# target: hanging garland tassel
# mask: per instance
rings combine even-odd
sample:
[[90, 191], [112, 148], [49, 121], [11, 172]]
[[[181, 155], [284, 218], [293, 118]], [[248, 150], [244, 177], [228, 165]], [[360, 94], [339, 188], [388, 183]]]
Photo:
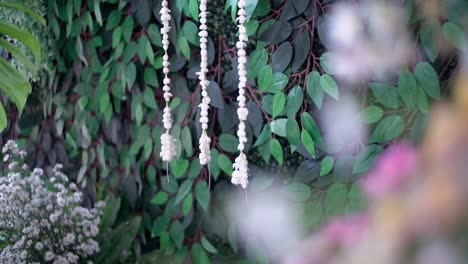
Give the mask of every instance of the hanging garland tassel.
[[163, 113], [163, 124], [166, 131], [161, 136], [161, 150], [160, 155], [163, 161], [170, 162], [176, 154], [176, 148], [175, 141], [170, 133], [170, 129], [172, 128], [172, 122], [171, 111], [169, 105], [172, 95], [170, 86], [171, 82], [170, 78], [168, 77], [169, 69], [170, 64], [169, 59], [168, 51], [169, 47], [169, 40], [170, 22], [171, 18], [170, 11], [168, 7], [168, 0], [162, 0], [162, 6], [160, 11], [161, 19], [163, 26], [161, 29], [162, 41], [164, 51], [163, 60], [163, 69], [164, 77], [163, 84], [164, 97], [166, 104]]
[[202, 128], [202, 132], [201, 136], [199, 140], [199, 147], [200, 151], [199, 158], [201, 165], [205, 165], [209, 163], [211, 159], [210, 152], [210, 146], [211, 140], [207, 133], [209, 119], [208, 114], [210, 99], [208, 95], [207, 89], [209, 82], [206, 75], [208, 71], [208, 57], [207, 44], [208, 40], [207, 21], [207, 0], [201, 0], [199, 8], [200, 10], [200, 22], [199, 31], [201, 54], [200, 72], [198, 73], [201, 88], [202, 100], [199, 106], [201, 108], [200, 119], [200, 123]]
[[245, 189], [249, 183], [248, 178], [248, 163], [247, 158], [244, 152], [245, 143], [247, 142], [247, 138], [245, 128], [245, 122], [248, 116], [248, 110], [246, 107], [245, 89], [247, 84], [247, 72], [246, 68], [247, 58], [245, 48], [248, 40], [247, 31], [245, 24], [247, 19], [245, 10], [246, 0], [238, 0], [238, 15], [237, 20], [239, 24], [239, 39], [236, 45], [238, 52], [238, 65], [239, 85], [238, 83], [239, 95], [237, 98], [238, 104], [237, 114], [240, 121], [237, 134], [239, 139], [238, 149], [240, 152], [239, 156], [235, 159], [235, 163], [233, 165], [233, 169], [234, 169], [231, 182], [235, 185], [240, 184]]

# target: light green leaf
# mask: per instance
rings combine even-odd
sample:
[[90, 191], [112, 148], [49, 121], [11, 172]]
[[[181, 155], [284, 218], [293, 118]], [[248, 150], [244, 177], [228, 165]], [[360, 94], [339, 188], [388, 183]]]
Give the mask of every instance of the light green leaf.
[[160, 191], [152, 198], [150, 202], [157, 205], [162, 205], [166, 203], [168, 199], [168, 194], [165, 192]]
[[282, 165], [283, 161], [283, 152], [282, 147], [280, 143], [277, 139], [272, 139], [270, 142], [271, 153], [280, 166]]
[[380, 107], [374, 106], [369, 106], [367, 107], [361, 111], [360, 116], [361, 119], [364, 123], [369, 124], [374, 123], [378, 121], [382, 118], [384, 113], [382, 109]]
[[221, 170], [230, 176], [232, 175], [232, 173], [233, 169], [231, 160], [225, 155], [224, 154], [220, 154], [218, 157], [217, 162], [218, 165]]
[[203, 238], [202, 236], [201, 243], [202, 245], [205, 250], [211, 253], [216, 254], [218, 253], [217, 249], [213, 246], [214, 245], [210, 243], [208, 239], [204, 236]]
[[284, 93], [282, 92], [278, 92], [274, 95], [273, 102], [273, 110], [272, 117], [275, 118], [283, 111], [285, 105], [286, 99], [286, 97]]
[[312, 71], [314, 72], [309, 73], [306, 83], [306, 86], [307, 92], [309, 96], [317, 107], [318, 108], [320, 109], [322, 105], [324, 97], [324, 92], [320, 84], [320, 80], [321, 76], [320, 75], [317, 71]]
[[302, 106], [303, 102], [303, 92], [301, 87], [296, 85], [296, 86], [291, 89], [288, 94], [287, 99], [286, 107], [286, 111], [288, 118], [290, 118], [294, 116]]
[[176, 196], [175, 204], [176, 203], [177, 204], [181, 202], [190, 191], [192, 187], [192, 183], [193, 184], [191, 180], [185, 180], [181, 185]]
[[320, 176], [323, 176], [329, 174], [333, 168], [334, 164], [334, 158], [330, 156], [327, 156], [322, 160], [321, 165]]
[[308, 132], [307, 130], [302, 130], [301, 135], [301, 141], [304, 146], [309, 153], [314, 159], [315, 157], [315, 145], [312, 138]]
[[288, 140], [292, 147], [297, 147], [299, 143], [300, 139], [300, 130], [299, 126], [297, 122], [294, 118], [289, 118], [286, 124], [286, 136]]
[[325, 92], [336, 100], [340, 99], [339, 98], [339, 94], [337, 85], [334, 79], [329, 75], [327, 74], [325, 74], [320, 77], [320, 85], [322, 88], [324, 92]]
[[209, 188], [206, 182], [204, 181], [200, 181], [196, 184], [195, 189], [195, 197], [199, 205], [206, 211], [207, 211], [209, 206], [210, 200], [210, 196], [211, 196]]

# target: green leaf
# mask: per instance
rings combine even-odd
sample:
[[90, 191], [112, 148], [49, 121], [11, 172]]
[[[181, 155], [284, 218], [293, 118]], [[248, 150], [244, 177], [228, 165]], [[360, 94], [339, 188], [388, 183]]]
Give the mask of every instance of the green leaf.
[[250, 20], [251, 17], [254, 12], [259, 1], [260, 0], [246, 0], [246, 3], [245, 8], [247, 20]]
[[429, 105], [427, 97], [422, 89], [422, 88], [419, 87], [418, 91], [417, 105], [421, 112], [426, 113], [429, 111]]
[[174, 241], [174, 242], [178, 248], [182, 247], [185, 234], [184, 233], [184, 228], [180, 221], [174, 221], [171, 226], [170, 231], [171, 236]]
[[286, 124], [286, 136], [289, 142], [292, 146], [297, 147], [299, 143], [300, 139], [300, 129], [298, 124], [296, 120], [292, 118], [289, 118]]
[[420, 31], [420, 40], [423, 47], [429, 59], [433, 62], [437, 59], [440, 49], [439, 38], [438, 40], [439, 33], [442, 29], [440, 23], [437, 21], [432, 21], [432, 23], [424, 23]]
[[327, 191], [327, 193], [325, 199], [325, 206], [328, 216], [334, 216], [342, 214], [344, 212], [347, 195], [347, 190], [345, 185], [337, 183], [334, 183]]
[[272, 117], [275, 118], [283, 111], [285, 105], [286, 99], [286, 97], [284, 93], [282, 92], [278, 92], [274, 95], [273, 102], [273, 110]]
[[146, 107], [150, 108], [154, 110], [157, 110], [158, 108], [157, 102], [156, 102], [154, 93], [152, 89], [148, 87], [146, 89], [145, 87], [143, 101]]
[[257, 76], [262, 68], [267, 64], [269, 57], [268, 53], [265, 49], [261, 48], [263, 49], [258, 49], [253, 52], [249, 57], [249, 59], [247, 63], [247, 76], [249, 80], [252, 80], [257, 77]]
[[28, 96], [31, 91], [31, 86], [29, 82], [21, 75], [19, 71], [12, 67], [9, 62], [8, 62], [0, 56], [0, 89], [14, 102], [20, 113], [22, 112], [26, 103]]
[[113, 31], [112, 38], [112, 47], [115, 48], [120, 42], [122, 35], [122, 29], [120, 26], [118, 27]]
[[83, 63], [87, 66], [88, 64], [86, 57], [84, 55], [83, 45], [82, 41], [80, 37], [79, 36], [76, 40], [75, 45], [75, 50], [77, 55]]
[[320, 109], [322, 105], [324, 97], [324, 92], [320, 84], [320, 80], [321, 78], [320, 74], [316, 71], [314, 71], [310, 73], [309, 74], [306, 82], [306, 86], [307, 92], [309, 96], [317, 107], [318, 108]]
[[283, 152], [282, 147], [280, 143], [277, 139], [274, 139], [270, 141], [270, 143], [271, 153], [275, 159], [279, 164], [281, 166], [283, 162]]
[[326, 156], [322, 161], [321, 163], [320, 176], [323, 176], [329, 174], [333, 168], [334, 164], [335, 161], [333, 157], [329, 156]]
[[185, 198], [183, 202], [182, 209], [182, 214], [185, 216], [187, 216], [189, 213], [193, 206], [193, 196], [190, 192]]
[[184, 56], [187, 60], [190, 60], [191, 50], [190, 52], [190, 47], [186, 38], [181, 34], [180, 33], [177, 39], [177, 46], [180, 50]]
[[322, 141], [321, 134], [319, 129], [316, 123], [312, 117], [308, 112], [304, 112], [301, 118], [303, 128], [306, 130], [315, 142], [320, 145]]
[[287, 98], [286, 107], [286, 111], [288, 118], [290, 118], [294, 116], [302, 106], [303, 102], [303, 92], [301, 87], [296, 85], [296, 86], [291, 89], [288, 94]]
[[282, 137], [286, 137], [286, 125], [287, 119], [283, 118], [272, 121], [270, 124], [271, 132], [272, 132], [277, 135]]
[[5, 110], [2, 104], [0, 102], [0, 131], [2, 131], [6, 128], [7, 124], [7, 118]]
[[154, 87], [158, 87], [158, 81], [156, 73], [153, 67], [147, 67], [144, 72], [144, 81], [149, 85]]
[[382, 147], [378, 145], [373, 144], [366, 147], [359, 153], [353, 166], [353, 174], [356, 174], [366, 172], [373, 165], [373, 161], [374, 161], [378, 153], [382, 151], [383, 149]]
[[0, 47], [4, 48], [14, 56], [17, 60], [21, 61], [24, 66], [30, 71], [34, 73], [37, 71], [34, 64], [23, 52], [18, 46], [11, 43], [5, 39], [4, 38], [0, 38]]
[[429, 63], [425, 62], [419, 62], [416, 66], [414, 72], [418, 85], [423, 88], [426, 93], [430, 96], [437, 99], [440, 98], [440, 87], [438, 75], [434, 69]]
[[224, 154], [220, 154], [218, 157], [217, 162], [218, 165], [221, 170], [230, 176], [232, 175], [232, 173], [233, 169], [231, 160], [225, 155]]
[[392, 140], [397, 137], [403, 132], [404, 128], [404, 122], [402, 118], [398, 115], [391, 115], [386, 117], [381, 121], [380, 121], [370, 139], [370, 142], [386, 142]]
[[414, 108], [416, 104], [416, 100], [418, 96], [418, 91], [416, 79], [412, 73], [406, 70], [405, 70], [400, 73], [398, 84], [398, 86], [399, 92], [401, 97], [410, 110]]
[[162, 47], [162, 42], [160, 32], [158, 28], [155, 24], [151, 24], [148, 26], [148, 30], [147, 33], [149, 38], [153, 44], [157, 46]]
[[189, 127], [187, 126], [185, 126], [182, 130], [181, 140], [187, 155], [189, 156], [193, 155], [193, 149], [191, 132]]
[[209, 188], [206, 182], [204, 181], [200, 181], [196, 184], [195, 189], [195, 197], [199, 205], [206, 211], [208, 210], [210, 200], [210, 196], [211, 196]]
[[176, 196], [175, 204], [177, 204], [181, 202], [190, 191], [192, 187], [192, 183], [193, 184], [191, 180], [185, 180], [181, 185]]
[[189, 164], [188, 160], [184, 159], [179, 159], [177, 160], [173, 160], [169, 163], [170, 167], [172, 173], [176, 179], [182, 177], [187, 171]]
[[383, 83], [371, 83], [370, 86], [372, 93], [378, 102], [387, 107], [392, 108], [398, 108], [400, 104], [399, 100], [399, 96], [397, 88], [394, 87]]
[[131, 63], [127, 65], [126, 70], [126, 76], [127, 86], [130, 90], [132, 88], [135, 82], [136, 78], [136, 67], [134, 63]]
[[456, 24], [452, 22], [448, 21], [450, 22], [446, 22], [442, 27], [442, 30], [445, 37], [453, 46], [461, 50], [465, 50], [466, 48], [466, 43], [465, 41], [466, 35], [462, 28]]
[[234, 153], [238, 151], [237, 148], [239, 143], [238, 138], [231, 134], [223, 133], [219, 138], [219, 143], [222, 149], [228, 152]]
[[189, 4], [189, 11], [190, 15], [194, 20], [198, 22], [199, 13], [198, 0], [188, 0]]
[[168, 199], [168, 194], [165, 192], [160, 191], [152, 198], [150, 202], [157, 205], [162, 205], [166, 203]]
[[320, 77], [320, 85], [322, 88], [324, 92], [325, 92], [336, 100], [340, 99], [339, 98], [339, 94], [337, 85], [335, 81], [330, 75], [326, 74], [325, 74]]
[[261, 132], [257, 138], [256, 143], [255, 141], [254, 147], [259, 146], [263, 144], [270, 138], [271, 138], [271, 129], [269, 124], [268, 124], [264, 126]]
[[289, 79], [287, 75], [283, 73], [279, 72], [275, 72], [273, 75], [273, 81], [271, 85], [267, 90], [268, 92], [275, 93], [281, 91], [287, 86]]
[[307, 200], [308, 200], [311, 195], [311, 188], [303, 183], [295, 182], [294, 182], [288, 185], [287, 185], [284, 191], [285, 194], [287, 199], [294, 202], [303, 202]]
[[119, 25], [121, 18], [121, 11], [116, 9], [111, 12], [107, 18], [107, 21], [105, 29], [107, 31], [113, 29], [118, 25]]
[[134, 23], [133, 16], [127, 16], [124, 20], [122, 24], [122, 31], [123, 39], [127, 42], [129, 42], [131, 39], [133, 31], [134, 25]]
[[98, 24], [102, 26], [103, 25], [102, 14], [101, 16], [100, 5], [100, 1], [93, 1], [93, 4], [94, 14], [96, 18], [96, 20], [98, 23]]
[[198, 27], [192, 21], [188, 20], [184, 23], [184, 24], [182, 28], [183, 33], [186, 39], [192, 44], [196, 46], [200, 46], [198, 32]]
[[214, 245], [210, 243], [208, 239], [205, 236], [201, 238], [201, 244], [205, 250], [211, 253], [216, 254], [218, 253], [217, 249], [213, 246]]
[[37, 39], [30, 33], [24, 30], [17, 26], [12, 24], [5, 21], [0, 21], [0, 34], [4, 34], [16, 39], [20, 42], [26, 47], [31, 50], [34, 55], [36, 59], [36, 61], [40, 61], [41, 59], [41, 45]]
[[193, 243], [191, 250], [192, 256], [192, 260], [193, 264], [210, 264], [210, 260], [208, 256], [199, 243], [195, 243], [194, 245]]
[[364, 123], [369, 124], [374, 123], [380, 120], [383, 116], [384, 112], [380, 107], [374, 106], [369, 106], [367, 107], [361, 111], [360, 116], [361, 119]]
[[273, 72], [271, 66], [267, 65], [263, 66], [259, 73], [258, 80], [258, 82], [259, 90], [263, 92], [268, 90], [273, 83]]
[[312, 138], [309, 134], [307, 130], [302, 130], [301, 135], [301, 141], [304, 146], [309, 153], [314, 159], [315, 157], [315, 147], [314, 142]]

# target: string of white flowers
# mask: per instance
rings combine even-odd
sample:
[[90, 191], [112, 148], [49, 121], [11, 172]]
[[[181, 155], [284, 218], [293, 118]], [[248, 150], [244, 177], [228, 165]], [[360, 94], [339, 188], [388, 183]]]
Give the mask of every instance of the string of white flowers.
[[201, 88], [202, 100], [199, 106], [201, 108], [200, 119], [200, 123], [202, 128], [202, 132], [201, 136], [199, 140], [199, 146], [200, 152], [199, 157], [201, 165], [205, 165], [209, 163], [211, 159], [210, 152], [210, 146], [211, 140], [207, 132], [209, 119], [208, 114], [210, 99], [208, 94], [207, 89], [209, 82], [206, 75], [208, 71], [208, 57], [207, 44], [208, 40], [207, 21], [207, 0], [201, 0], [199, 8], [200, 10], [200, 21], [199, 32], [201, 55], [200, 72], [198, 73]]
[[247, 137], [245, 129], [245, 122], [248, 116], [248, 110], [246, 107], [245, 89], [247, 84], [247, 72], [246, 67], [247, 59], [245, 47], [248, 40], [247, 31], [245, 24], [247, 20], [245, 7], [246, 5], [246, 0], [238, 0], [238, 15], [237, 19], [239, 30], [239, 39], [236, 45], [238, 52], [238, 65], [239, 85], [238, 83], [239, 95], [237, 98], [238, 104], [237, 114], [239, 119], [239, 125], [237, 133], [239, 140], [238, 150], [240, 151], [239, 156], [235, 159], [235, 163], [233, 165], [233, 169], [234, 169], [231, 182], [235, 185], [239, 184], [245, 189], [249, 183], [248, 178], [248, 163], [247, 158], [244, 152], [245, 144], [247, 141]]
[[163, 70], [164, 76], [163, 85], [164, 97], [166, 104], [163, 113], [163, 124], [166, 131], [161, 136], [161, 150], [160, 155], [163, 161], [170, 162], [176, 154], [176, 150], [175, 141], [170, 133], [170, 129], [172, 128], [172, 122], [171, 111], [169, 105], [172, 96], [170, 84], [171, 84], [171, 80], [168, 76], [170, 63], [168, 54], [169, 44], [170, 21], [171, 19], [170, 10], [168, 7], [168, 0], [163, 0], [161, 10], [160, 9], [161, 20], [163, 27], [161, 28], [162, 42], [163, 47], [164, 51], [163, 60]]

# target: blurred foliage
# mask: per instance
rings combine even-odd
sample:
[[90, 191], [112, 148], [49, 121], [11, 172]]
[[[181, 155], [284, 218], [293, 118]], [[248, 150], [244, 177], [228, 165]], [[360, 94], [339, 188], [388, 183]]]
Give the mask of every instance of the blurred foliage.
[[[106, 240], [118, 243], [119, 255], [102, 259], [151, 263], [157, 261], [180, 263], [188, 257], [195, 263], [236, 262], [239, 256], [248, 253], [237, 238], [235, 224], [227, 219], [224, 205], [229, 193], [240, 191], [229, 185], [237, 143], [235, 133], [237, 121], [236, 110], [237, 73], [235, 41], [237, 28], [235, 24], [236, 1], [212, 0], [209, 5], [209, 67], [211, 110], [212, 161], [208, 169], [199, 165], [197, 149], [200, 128], [198, 123], [200, 96], [196, 73], [199, 69], [199, 46], [197, 32], [198, 0], [170, 0], [172, 13], [171, 50], [171, 74], [175, 96], [170, 105], [175, 115], [172, 134], [177, 140], [177, 158], [166, 167], [159, 158], [161, 125], [162, 81], [162, 54], [159, 17], [160, 0], [47, 0], [47, 15], [53, 59], [45, 93], [37, 99], [44, 109], [27, 109], [20, 120], [9, 128], [4, 137], [18, 137], [28, 148], [30, 163], [38, 168], [59, 162], [64, 164], [65, 172], [84, 188], [90, 203], [98, 198], [119, 199], [108, 207], [111, 226], [120, 226]], [[261, 192], [279, 183], [293, 205], [302, 209], [309, 231], [331, 216], [347, 212], [366, 205], [354, 181], [371, 166], [374, 159], [389, 143], [398, 138], [408, 138], [419, 141], [431, 102], [447, 94], [446, 83], [457, 64], [456, 54], [443, 52], [439, 45], [441, 39], [460, 49], [466, 49], [464, 33], [467, 4], [463, 1], [448, 1], [436, 20], [426, 19], [419, 2], [407, 1], [406, 7], [411, 18], [408, 23], [424, 49], [415, 51], [416, 63], [385, 82], [372, 82], [353, 92], [362, 102], [363, 110], [360, 115], [372, 132], [369, 142], [360, 142], [334, 153], [324, 152], [324, 131], [319, 125], [318, 118], [324, 102], [340, 101], [344, 92], [339, 81], [327, 69], [326, 47], [321, 40], [320, 16], [331, 6], [328, 0], [248, 0], [249, 61], [248, 66], [248, 150], [251, 167], [251, 184], [247, 192]], [[440, 29], [440, 39], [429, 33]], [[208, 177], [214, 178], [209, 186]]]

